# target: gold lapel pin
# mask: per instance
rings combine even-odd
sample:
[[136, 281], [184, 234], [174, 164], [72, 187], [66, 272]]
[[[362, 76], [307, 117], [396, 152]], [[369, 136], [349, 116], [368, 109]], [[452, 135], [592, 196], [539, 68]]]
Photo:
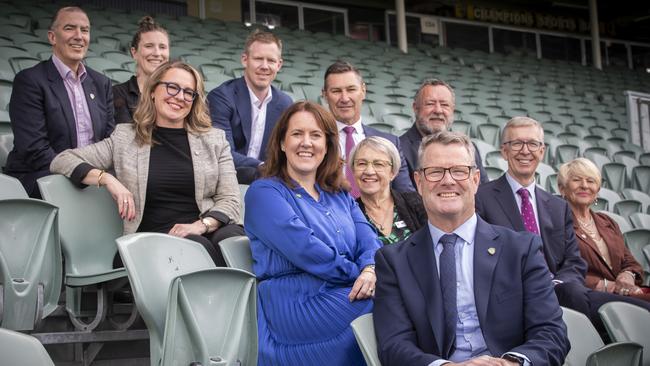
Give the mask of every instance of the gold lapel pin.
[[296, 194], [297, 199], [298, 198], [301, 198], [303, 196], [300, 194]]
[[93, 101], [95, 99], [95, 95], [92, 93], [90, 93], [90, 97]]
[[494, 255], [496, 253], [496, 249], [493, 247], [489, 247], [491, 248], [488, 248], [487, 252], [491, 255]]

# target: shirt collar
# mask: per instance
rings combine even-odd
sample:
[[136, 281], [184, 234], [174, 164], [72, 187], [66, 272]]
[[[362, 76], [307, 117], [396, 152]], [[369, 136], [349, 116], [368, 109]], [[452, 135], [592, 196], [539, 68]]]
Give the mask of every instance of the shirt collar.
[[[52, 60], [58, 72], [62, 79], [66, 79], [70, 78], [77, 79], [74, 75], [74, 72], [57, 57], [56, 55], [52, 54]], [[85, 65], [81, 62], [78, 68], [77, 75], [79, 76], [79, 80], [83, 82], [86, 76], [86, 70]]]
[[250, 99], [252, 104], [259, 109], [263, 107], [262, 106], [267, 104], [271, 101], [272, 97], [272, 89], [273, 88], [269, 87], [267, 95], [263, 102], [261, 102], [251, 88], [247, 86], [247, 88], [249, 93]]
[[531, 197], [535, 197], [535, 187], [536, 185], [535, 180], [530, 184], [528, 186], [524, 186], [522, 185], [517, 181], [507, 172], [506, 173], [506, 179], [510, 186], [513, 192], [513, 193], [517, 193], [520, 188], [524, 188], [529, 191], [529, 196]]
[[359, 134], [363, 134], [363, 129], [362, 120], [361, 117], [358, 121], [351, 125], [348, 125], [339, 121], [336, 121], [338, 130], [340, 132], [342, 132], [344, 127], [350, 126], [354, 127], [356, 133]]
[[[475, 232], [476, 232], [477, 220], [475, 212], [471, 217], [458, 227], [452, 231], [453, 233], [459, 236], [462, 240], [470, 245], [474, 242]], [[427, 222], [434, 247], [437, 246], [440, 239], [446, 233], [433, 225], [429, 222]]]

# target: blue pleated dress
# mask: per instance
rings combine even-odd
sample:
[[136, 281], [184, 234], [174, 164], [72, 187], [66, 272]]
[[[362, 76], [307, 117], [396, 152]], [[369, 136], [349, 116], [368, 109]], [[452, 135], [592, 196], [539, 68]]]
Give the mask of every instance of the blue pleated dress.
[[364, 267], [374, 263], [374, 254], [381, 244], [356, 203], [348, 193], [329, 193], [316, 186], [321, 196], [317, 202], [301, 186], [291, 189], [275, 177], [255, 181], [248, 190], [245, 199], [245, 230], [251, 242], [255, 273], [259, 279], [258, 296], [259, 366], [298, 366], [321, 365], [344, 366], [365, 365], [349, 323], [359, 316], [372, 311], [372, 300], [348, 301], [348, 295], [354, 282]]

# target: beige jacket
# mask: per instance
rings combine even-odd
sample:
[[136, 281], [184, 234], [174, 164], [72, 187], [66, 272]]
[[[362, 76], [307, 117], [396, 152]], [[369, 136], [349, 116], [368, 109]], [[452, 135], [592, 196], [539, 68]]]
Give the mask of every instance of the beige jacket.
[[[103, 170], [114, 169], [118, 180], [134, 195], [136, 218], [131, 221], [124, 221], [124, 234], [134, 233], [141, 223], [145, 200], [150, 157], [150, 145], [139, 146], [135, 139], [135, 130], [133, 124], [118, 124], [111, 136], [97, 143], [80, 148], [66, 150], [57, 155], [50, 165], [50, 171], [54, 174], [62, 174], [69, 177], [77, 166], [84, 162]], [[233, 223], [241, 224], [241, 210], [240, 193], [229, 145], [222, 130], [212, 128], [209, 132], [196, 135], [188, 133], [189, 142], [193, 165], [196, 201], [202, 216], [210, 211], [218, 211], [227, 215]]]

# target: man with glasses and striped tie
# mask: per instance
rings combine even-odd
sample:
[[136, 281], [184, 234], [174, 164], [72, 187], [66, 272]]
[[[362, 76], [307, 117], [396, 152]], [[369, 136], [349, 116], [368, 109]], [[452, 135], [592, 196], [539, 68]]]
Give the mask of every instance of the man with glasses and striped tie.
[[540, 253], [542, 244], [539, 237], [527, 232], [520, 233], [486, 223], [475, 212], [474, 197], [480, 182], [480, 173], [475, 166], [474, 149], [468, 137], [458, 132], [442, 131], [424, 137], [418, 153], [418, 168], [415, 173], [417, 188], [422, 197], [428, 218], [428, 224], [403, 242], [381, 248], [375, 256], [377, 281], [373, 316], [381, 365], [414, 365], [429, 366], [452, 365], [562, 365], [570, 346], [560, 308], [549, 279], [551, 275]]

